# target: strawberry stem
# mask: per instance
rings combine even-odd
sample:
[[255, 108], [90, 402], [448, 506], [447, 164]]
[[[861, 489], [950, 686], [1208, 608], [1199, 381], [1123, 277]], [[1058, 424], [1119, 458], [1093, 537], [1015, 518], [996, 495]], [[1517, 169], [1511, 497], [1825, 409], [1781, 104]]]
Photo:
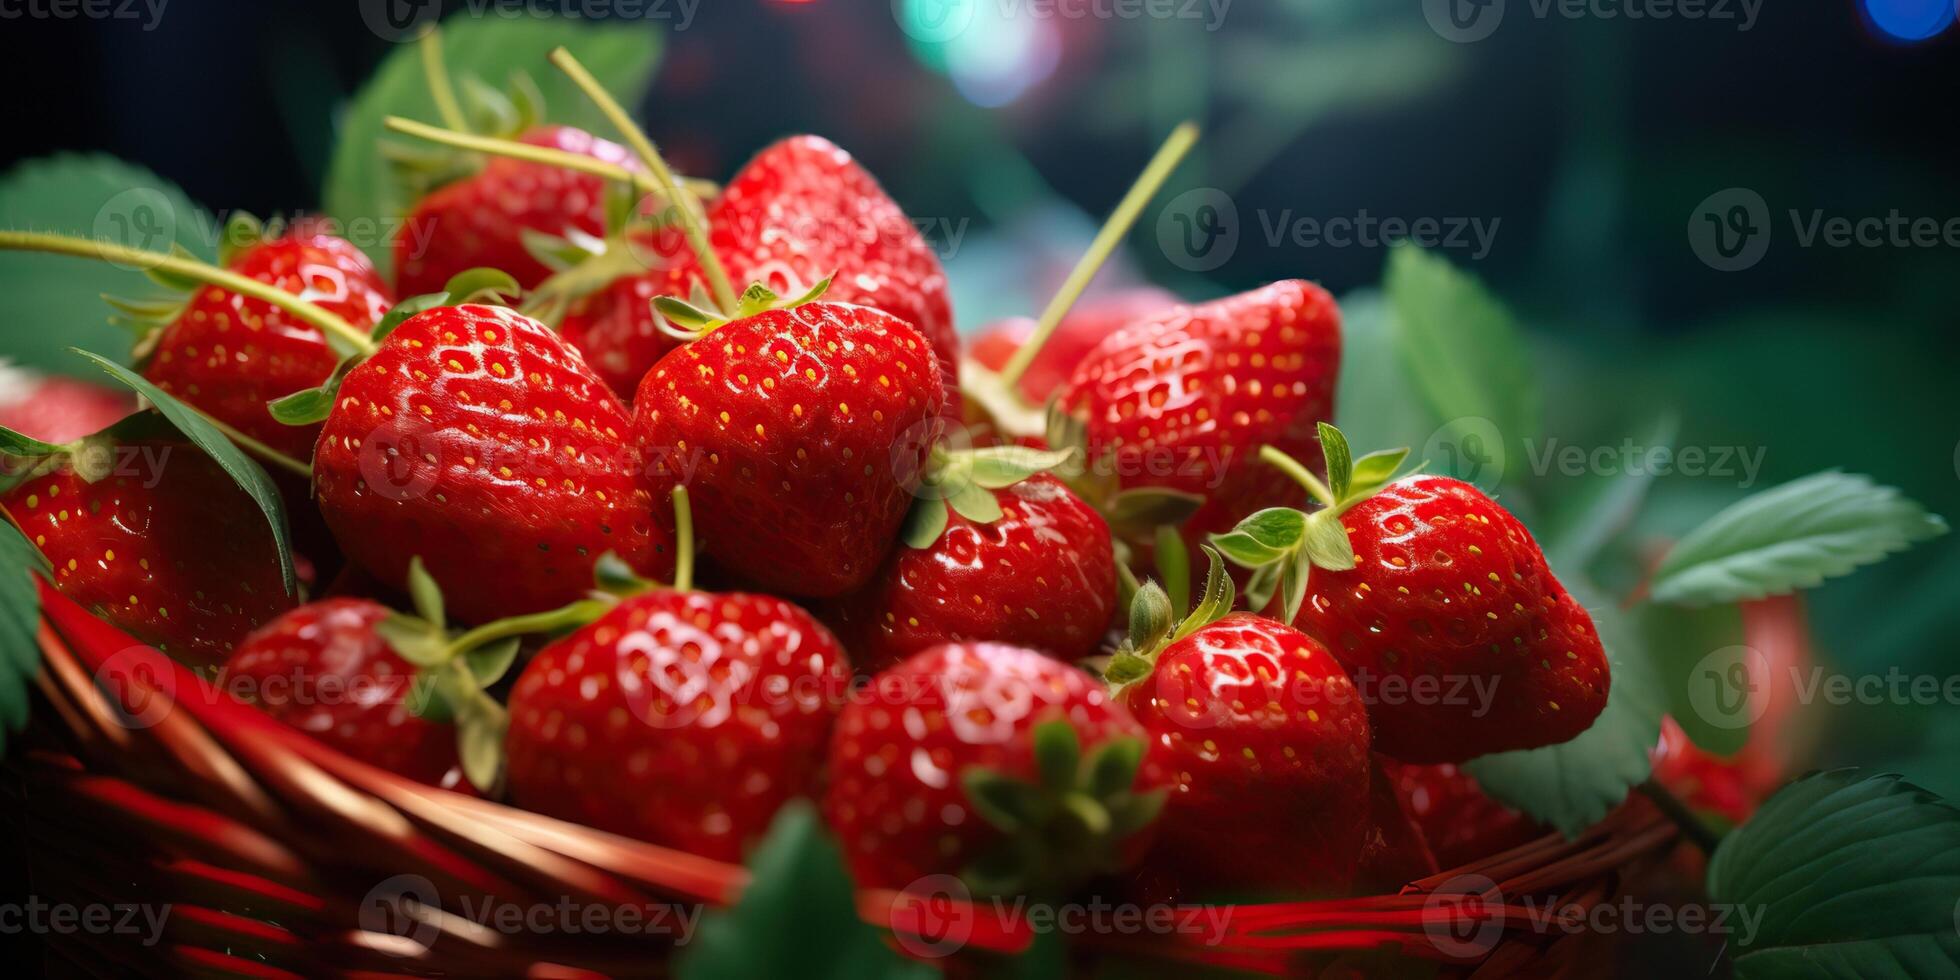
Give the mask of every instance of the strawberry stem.
[[[580, 154], [560, 149], [448, 129], [397, 116], [384, 117], [384, 126], [392, 131], [438, 144], [586, 173], [633, 186], [639, 192], [648, 194], [661, 193], [661, 187], [654, 176]], [[712, 195], [720, 189], [713, 182], [681, 177], [680, 183], [698, 196]]]
[[739, 302], [725, 270], [710, 247], [704, 222], [698, 210], [698, 202], [683, 188], [644, 132], [602, 86], [566, 48], [560, 46], [551, 53], [550, 60], [567, 75], [602, 112], [626, 140], [655, 179], [675, 210], [690, 246], [696, 255], [716, 301], [725, 312], [735, 310]]
[[1042, 313], [1029, 340], [1021, 346], [999, 374], [1001, 382], [1011, 390], [1030, 366], [1044, 344], [1105, 262], [1130, 231], [1144, 207], [1157, 192], [1196, 142], [1200, 131], [1196, 123], [1187, 121], [1175, 128], [1119, 203]]
[[426, 82], [439, 116], [448, 128], [465, 132], [469, 128], [462, 112], [446, 68], [440, 31], [437, 26], [431, 25], [423, 34], [417, 47]]
[[376, 346], [367, 333], [329, 311], [278, 288], [192, 258], [132, 248], [112, 243], [53, 234], [15, 231], [0, 231], [0, 250], [36, 252], [75, 256], [169, 272], [271, 304], [328, 334], [334, 335], [361, 353], [372, 353]]
[[475, 628], [458, 636], [446, 645], [452, 657], [502, 639], [537, 633], [546, 633], [590, 623], [612, 608], [612, 602], [595, 599], [583, 599], [553, 610], [495, 621]]
[[694, 547], [690, 500], [685, 486], [676, 486], [672, 493], [676, 524], [676, 556], [673, 589], [683, 592], [691, 591], [694, 568]]
[[1275, 447], [1268, 445], [1259, 449], [1259, 458], [1270, 465], [1280, 469], [1306, 489], [1315, 500], [1330, 508], [1337, 506], [1338, 502], [1327, 485], [1302, 464]]
[[1655, 779], [1650, 778], [1637, 787], [1663, 814], [1679, 828], [1687, 839], [1706, 855], [1712, 855], [1721, 837], [1697, 816], [1692, 808]]

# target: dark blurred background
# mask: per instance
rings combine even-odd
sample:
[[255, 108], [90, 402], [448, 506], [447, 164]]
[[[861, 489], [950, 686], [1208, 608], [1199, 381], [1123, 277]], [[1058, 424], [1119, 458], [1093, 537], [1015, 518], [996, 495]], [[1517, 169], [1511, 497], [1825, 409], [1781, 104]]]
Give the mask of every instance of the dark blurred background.
[[[723, 180], [761, 145], [790, 132], [820, 132], [857, 154], [929, 232], [951, 271], [962, 328], [1037, 309], [1155, 145], [1179, 119], [1200, 119], [1207, 137], [1140, 224], [1108, 281], [1147, 279], [1195, 299], [1294, 275], [1320, 280], [1345, 298], [1358, 334], [1381, 276], [1387, 241], [1294, 240], [1287, 222], [1425, 218], [1465, 233], [1437, 247], [1514, 306], [1531, 332], [1549, 391], [1546, 434], [1590, 447], [1645, 433], [1663, 410], [1680, 419], [1678, 443], [1762, 453], [1761, 474], [1664, 480], [1635, 535], [1661, 541], [1742, 494], [1831, 465], [1874, 475], [1951, 518], [1960, 516], [1960, 397], [1955, 396], [1955, 284], [1960, 281], [1960, 138], [1951, 101], [1960, 88], [1953, 0], [1233, 0], [533, 0], [526, 9], [617, 10], [665, 39], [655, 82], [638, 106], [651, 132], [685, 171]], [[0, 71], [8, 101], [0, 167], [61, 150], [99, 150], [148, 166], [209, 208], [289, 213], [317, 209], [340, 106], [398, 44], [370, 24], [434, 11], [407, 0], [268, 3], [104, 0], [125, 18], [52, 17], [65, 0], [0, 2]], [[1813, 610], [1825, 654], [1847, 671], [1960, 672], [1960, 550], [1952, 536], [1814, 593]], [[1880, 763], [1960, 797], [1960, 710], [1948, 706], [1823, 711], [1833, 732], [1818, 761]], [[1178, 201], [1226, 201], [1238, 236], [1227, 262], [1203, 262], [1176, 246]], [[1948, 228], [1933, 241], [1805, 242], [1808, 222], [1898, 216]], [[1722, 227], [1757, 196], [1768, 249], [1734, 269], [1691, 230]], [[450, 18], [491, 16], [489, 0], [439, 4]]]

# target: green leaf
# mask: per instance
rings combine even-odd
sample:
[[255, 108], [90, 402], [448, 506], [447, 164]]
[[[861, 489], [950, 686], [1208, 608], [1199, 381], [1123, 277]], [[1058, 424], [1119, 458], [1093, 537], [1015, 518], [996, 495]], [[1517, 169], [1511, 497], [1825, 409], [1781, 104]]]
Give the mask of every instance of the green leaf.
[[1392, 249], [1383, 283], [1391, 311], [1390, 328], [1398, 351], [1415, 382], [1416, 391], [1440, 421], [1483, 419], [1492, 424], [1506, 444], [1514, 447], [1539, 434], [1541, 398], [1536, 371], [1523, 335], [1510, 312], [1475, 278], [1454, 268], [1447, 260], [1408, 244]]
[[972, 483], [967, 483], [954, 489], [947, 502], [961, 516], [977, 524], [990, 524], [1000, 519], [1005, 514], [993, 492]]
[[928, 980], [939, 975], [931, 966], [907, 960], [888, 946], [882, 933], [858, 919], [855, 894], [840, 853], [809, 804], [800, 800], [785, 805], [778, 813], [769, 834], [749, 860], [752, 876], [733, 908], [708, 915], [693, 940], [682, 947], [675, 968], [678, 980], [747, 980], [758, 977], [803, 977], [817, 980]]
[[[1559, 498], [1564, 505], [1553, 511], [1551, 526], [1541, 537], [1547, 555], [1556, 566], [1580, 569], [1588, 568], [1614, 537], [1629, 526], [1642, 508], [1656, 475], [1654, 467], [1640, 467], [1633, 472], [1609, 476], [1595, 476], [1581, 485], [1579, 492], [1563, 494]], [[1673, 417], [1657, 421], [1643, 445], [1672, 449], [1679, 426]]]
[[1596, 822], [1650, 774], [1650, 754], [1657, 742], [1665, 698], [1650, 658], [1614, 605], [1600, 597], [1585, 579], [1560, 570], [1559, 577], [1590, 613], [1612, 666], [1608, 704], [1590, 728], [1568, 742], [1534, 749], [1488, 755], [1470, 761], [1465, 767], [1490, 795], [1572, 836]]
[[1755, 928], [1736, 932], [1734, 964], [1738, 980], [1857, 977], [1906, 978], [1960, 975], [1960, 809], [1892, 774], [1866, 778], [1849, 769], [1812, 774], [1786, 787], [1767, 802], [1752, 820], [1723, 839], [1709, 863], [1708, 888], [1712, 901], [1757, 917]]
[[[205, 259], [216, 257], [216, 222], [173, 183], [147, 170], [104, 155], [63, 154], [24, 162], [0, 177], [0, 228], [63, 233], [159, 251], [180, 243]], [[105, 320], [98, 302], [103, 294], [136, 295], [148, 288], [140, 270], [66, 256], [11, 252], [0, 266], [0, 293], [7, 297], [7, 319], [18, 327], [8, 331], [7, 357], [35, 370], [72, 375], [84, 373], [67, 351], [71, 346], [120, 352], [128, 350], [130, 334]]]
[[1190, 615], [1181, 623], [1172, 635], [1173, 641], [1182, 639], [1229, 613], [1236, 599], [1235, 585], [1219, 552], [1210, 546], [1205, 546], [1203, 550], [1208, 560], [1208, 572], [1203, 596]]
[[905, 527], [901, 536], [907, 546], [916, 549], [931, 548], [949, 524], [949, 510], [945, 501], [930, 497], [916, 498], [908, 513]]
[[329, 417], [337, 394], [337, 385], [306, 389], [283, 397], [268, 403], [268, 412], [275, 420], [285, 425], [300, 426], [323, 422]]
[[1262, 510], [1247, 517], [1226, 534], [1211, 536], [1212, 544], [1223, 554], [1244, 567], [1256, 568], [1279, 560], [1302, 545], [1308, 522], [1306, 513], [1293, 509], [1280, 507]]
[[405, 298], [393, 306], [373, 328], [370, 337], [377, 343], [383, 341], [403, 323], [422, 312], [449, 304], [450, 293], [446, 291]]
[[1141, 487], [1121, 491], [1110, 498], [1106, 511], [1106, 517], [1112, 530], [1142, 532], [1165, 526], [1180, 526], [1199, 510], [1205, 500], [1202, 496], [1163, 488]]
[[522, 638], [514, 636], [505, 638], [465, 652], [463, 656], [464, 663], [479, 685], [487, 688], [502, 679], [513, 664], [521, 646]]
[[1336, 501], [1346, 501], [1353, 474], [1353, 461], [1348, 441], [1338, 428], [1326, 422], [1317, 423], [1319, 436], [1326, 463], [1329, 487]]
[[1343, 525], [1332, 511], [1322, 510], [1307, 519], [1302, 537], [1302, 552], [1313, 565], [1335, 571], [1350, 570], [1357, 564], [1351, 541]]
[[43, 457], [63, 452], [63, 447], [38, 440], [4, 427], [0, 427], [0, 456], [12, 457], [17, 459], [23, 457]]
[[447, 297], [453, 297], [453, 304], [480, 303], [507, 305], [505, 301], [523, 295], [522, 287], [511, 275], [499, 269], [487, 267], [476, 267], [457, 273], [445, 283], [444, 292]]
[[[642, 20], [599, 21], [530, 17], [512, 18], [454, 16], [443, 24], [445, 61], [452, 77], [492, 80], [527, 71], [536, 77], [556, 122], [612, 136], [603, 118], [562, 74], [550, 68], [546, 57], [554, 47], [564, 45], [625, 105], [636, 105], [651, 79], [660, 46], [659, 35]], [[346, 224], [357, 220], [386, 228], [413, 204], [381, 149], [388, 114], [434, 122], [438, 118], [414, 45], [402, 43], [390, 53], [345, 111], [322, 193], [326, 212]], [[363, 245], [386, 276], [391, 263], [390, 243], [378, 239]]]
[[445, 636], [424, 619], [398, 614], [393, 614], [375, 623], [373, 629], [403, 660], [416, 667], [432, 668], [442, 666], [450, 658]]
[[1309, 578], [1315, 563], [1308, 552], [1304, 550], [1291, 559], [1280, 562], [1280, 579], [1278, 593], [1281, 598], [1281, 622], [1290, 624], [1294, 622], [1304, 601]]
[[1149, 650], [1170, 631], [1174, 622], [1172, 605], [1165, 591], [1154, 580], [1143, 584], [1137, 592], [1129, 608], [1129, 640], [1137, 650]]
[[676, 326], [691, 330], [700, 330], [724, 322], [721, 316], [675, 297], [658, 295], [651, 301], [656, 312], [662, 317]]
[[1114, 737], [1105, 742], [1091, 753], [1086, 765], [1088, 791], [1097, 798], [1108, 798], [1127, 790], [1133, 785], [1145, 751], [1145, 744], [1142, 739], [1133, 737]]
[[1017, 445], [982, 448], [963, 453], [971, 480], [983, 488], [1000, 489], [1015, 485], [1037, 474], [1051, 470], [1068, 462], [1074, 456], [1074, 451], [1045, 451]]
[[455, 720], [459, 761], [466, 779], [481, 792], [494, 796], [502, 780], [505, 759], [504, 744], [508, 729], [508, 715], [505, 708], [477, 690], [470, 699], [464, 702], [468, 707], [456, 711]]
[[1371, 452], [1354, 461], [1350, 489], [1352, 495], [1359, 497], [1372, 493], [1392, 480], [1411, 451], [1406, 447]]
[[735, 318], [746, 318], [768, 310], [776, 303], [780, 296], [759, 281], [750, 284], [737, 299], [737, 308], [733, 314]]
[[1039, 723], [1034, 728], [1032, 741], [1037, 770], [1045, 791], [1058, 794], [1066, 792], [1075, 785], [1081, 765], [1080, 743], [1072, 722], [1058, 719]]
[[291, 595], [297, 588], [296, 573], [291, 550], [289, 529], [282, 499], [265, 470], [255, 461], [241, 451], [197, 412], [135, 373], [96, 354], [77, 349], [78, 354], [94, 362], [110, 375], [146, 399], [190, 441], [209, 456], [250, 496], [264, 515], [272, 531], [286, 591]]
[[1654, 601], [1689, 604], [1744, 601], [1811, 587], [1947, 531], [1946, 523], [1892, 488], [1878, 485], [1865, 476], [1826, 471], [1757, 493], [1721, 511], [1677, 543], [1657, 570], [1651, 592]]
[[413, 556], [409, 564], [407, 583], [408, 591], [417, 614], [437, 631], [443, 630], [447, 624], [442, 593], [439, 586], [429, 574], [419, 556]]
[[40, 648], [36, 638], [40, 623], [39, 595], [33, 576], [46, 573], [47, 561], [10, 521], [0, 520], [0, 727], [0, 757], [5, 757], [6, 733], [19, 731], [28, 719], [31, 688], [39, 668]]
[[1748, 740], [1751, 723], [1749, 712], [1760, 703], [1752, 697], [1710, 697], [1712, 691], [1741, 694], [1749, 688], [1728, 673], [1739, 665], [1744, 672], [1749, 668], [1740, 608], [1732, 604], [1697, 608], [1645, 603], [1635, 608], [1632, 622], [1652, 656], [1666, 699], [1667, 710], [1697, 747], [1720, 756], [1729, 756], [1741, 750]]

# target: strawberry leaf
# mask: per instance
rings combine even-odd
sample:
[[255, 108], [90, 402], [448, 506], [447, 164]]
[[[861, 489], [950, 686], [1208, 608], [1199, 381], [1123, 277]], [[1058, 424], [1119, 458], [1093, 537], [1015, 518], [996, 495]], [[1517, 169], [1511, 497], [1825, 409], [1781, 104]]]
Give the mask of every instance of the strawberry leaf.
[[49, 570], [46, 559], [10, 521], [0, 520], [0, 757], [4, 757], [7, 733], [20, 731], [28, 719], [30, 688], [39, 669], [40, 649], [36, 636], [40, 627], [40, 606], [36, 576], [46, 577]]
[[1353, 471], [1353, 462], [1350, 447], [1345, 437], [1338, 428], [1324, 421], [1317, 424], [1320, 441], [1326, 463], [1329, 487], [1336, 502], [1347, 499]]
[[455, 707], [458, 757], [465, 776], [472, 786], [493, 797], [501, 783], [504, 767], [504, 741], [508, 731], [508, 714], [502, 706], [479, 691], [451, 695], [453, 705], [460, 701], [462, 707]]
[[476, 303], [508, 306], [508, 300], [522, 295], [523, 289], [512, 276], [502, 270], [488, 267], [476, 267], [457, 273], [445, 283], [444, 292], [450, 299], [441, 305]]
[[[65, 233], [148, 250], [168, 251], [172, 243], [182, 243], [203, 258], [214, 258], [218, 229], [213, 218], [171, 182], [142, 167], [97, 154], [62, 154], [23, 162], [0, 176], [0, 227]], [[110, 263], [77, 261], [66, 256], [14, 253], [0, 267], [0, 293], [7, 297], [7, 321], [20, 326], [8, 333], [8, 358], [28, 368], [71, 375], [86, 373], [66, 351], [71, 346], [118, 352], [129, 349], [128, 332], [103, 320], [95, 303], [103, 294], [136, 295], [146, 290], [142, 272]]]
[[286, 592], [293, 595], [297, 582], [286, 515], [282, 498], [263, 467], [244, 453], [199, 413], [130, 370], [90, 352], [75, 350], [83, 357], [93, 361], [108, 374], [146, 399], [189, 440], [220, 466], [257, 505], [265, 517], [272, 532]]
[[503, 678], [513, 664], [521, 646], [522, 638], [514, 636], [505, 638], [465, 652], [462, 657], [471, 674], [480, 686], [489, 687]]
[[1212, 543], [1223, 554], [1237, 563], [1249, 568], [1254, 568], [1274, 562], [1297, 550], [1303, 543], [1308, 522], [1306, 513], [1289, 508], [1268, 508], [1248, 516], [1226, 534], [1212, 536]]
[[1892, 488], [1878, 485], [1865, 476], [1826, 471], [1757, 493], [1721, 511], [1679, 541], [1657, 569], [1651, 591], [1654, 601], [1695, 605], [1756, 599], [1810, 587], [1947, 531], [1946, 523]]
[[1003, 517], [1003, 511], [997, 499], [991, 491], [974, 483], [966, 483], [955, 488], [947, 501], [952, 509], [968, 520], [978, 524], [989, 524]]
[[1357, 498], [1365, 498], [1392, 481], [1411, 451], [1407, 447], [1370, 452], [1353, 462], [1350, 489], [1351, 495]]
[[960, 453], [967, 468], [967, 476], [974, 484], [987, 489], [1002, 489], [1019, 483], [1039, 473], [1049, 471], [1070, 461], [1074, 455], [1074, 451], [1046, 451], [1015, 445], [983, 448]]
[[[454, 16], [443, 24], [445, 64], [455, 78], [501, 79], [545, 64], [548, 53], [558, 46], [568, 47], [602, 84], [629, 105], [637, 102], [651, 78], [660, 47], [659, 35], [639, 22], [527, 17], [518, 19]], [[384, 154], [385, 118], [391, 114], [429, 121], [438, 118], [415, 44], [400, 44], [391, 52], [351, 102], [341, 120], [323, 192], [326, 213], [343, 222], [376, 222], [385, 228], [410, 208], [412, 188], [405, 185]], [[605, 120], [561, 73], [551, 72], [540, 79], [541, 98], [553, 108], [554, 121], [591, 130], [605, 126]], [[390, 272], [392, 256], [388, 240], [362, 243], [385, 277]]]
[[901, 536], [907, 546], [916, 549], [930, 548], [945, 530], [949, 522], [948, 506], [942, 499], [922, 497], [915, 501], [908, 513], [906, 523]]
[[[450, 304], [451, 292], [445, 291], [405, 298], [393, 306], [372, 329], [370, 337], [378, 344], [390, 335], [403, 323], [414, 316], [431, 309]], [[338, 374], [344, 375], [347, 365], [343, 364]]]
[[1176, 526], [1159, 525], [1155, 535], [1154, 561], [1165, 591], [1170, 598], [1174, 617], [1180, 619], [1188, 614], [1190, 602], [1190, 562], [1187, 544]]
[[1384, 281], [1395, 347], [1413, 379], [1418, 393], [1440, 422], [1487, 419], [1508, 447], [1539, 435], [1541, 398], [1537, 374], [1521, 331], [1510, 311], [1475, 278], [1453, 267], [1445, 258], [1406, 244], [1392, 249]]
[[1894, 775], [1863, 777], [1853, 769], [1812, 774], [1782, 789], [1747, 823], [1720, 842], [1708, 865], [1708, 889], [1712, 901], [1759, 916], [1759, 925], [1736, 936], [1735, 975], [1742, 980], [1762, 978], [1960, 976], [1960, 931], [1956, 930], [1955, 894], [1960, 894], [1960, 809]]
[[1590, 613], [1611, 664], [1611, 683], [1607, 705], [1590, 728], [1568, 742], [1529, 750], [1493, 754], [1471, 760], [1465, 767], [1490, 795], [1571, 836], [1591, 825], [1624, 800], [1629, 790], [1648, 778], [1666, 699], [1650, 656], [1613, 603], [1601, 599], [1587, 581], [1571, 571], [1558, 571], [1558, 577]]
[[855, 892], [838, 849], [807, 802], [793, 801], [779, 810], [768, 835], [750, 858], [751, 879], [732, 908], [709, 914], [692, 941], [683, 946], [674, 970], [679, 980], [746, 980], [753, 977], [806, 977], [815, 980], [928, 980], [939, 975], [931, 965], [909, 961], [888, 946], [884, 935], [858, 918]]

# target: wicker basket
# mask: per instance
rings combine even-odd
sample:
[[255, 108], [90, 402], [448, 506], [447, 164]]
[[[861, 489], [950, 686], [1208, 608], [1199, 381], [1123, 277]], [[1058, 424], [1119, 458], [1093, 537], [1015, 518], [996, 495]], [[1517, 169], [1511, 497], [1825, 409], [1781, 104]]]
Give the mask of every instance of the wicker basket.
[[[38, 896], [49, 903], [170, 905], [157, 942], [148, 935], [77, 931], [47, 935], [50, 972], [84, 975], [176, 972], [212, 976], [427, 975], [559, 977], [662, 974], [671, 945], [647, 931], [576, 934], [492, 929], [457, 911], [459, 899], [608, 906], [725, 905], [740, 895], [746, 870], [406, 780], [346, 757], [252, 709], [42, 586], [40, 698], [27, 737], [9, 750], [6, 764]], [[1407, 886], [1397, 895], [1229, 908], [1221, 934], [1083, 935], [1072, 940], [1085, 955], [1116, 951], [1276, 975], [1311, 972], [1337, 952], [1393, 949], [1468, 976], [1554, 975], [1575, 935], [1514, 898], [1557, 895], [1565, 912], [1614, 898], [1630, 871], [1663, 858], [1676, 843], [1676, 827], [1638, 796], [1577, 840], [1549, 837]], [[1032, 935], [993, 916], [966, 914], [958, 960], [1023, 949]], [[883, 928], [918, 920], [908, 895], [864, 890], [856, 903], [862, 919]], [[400, 901], [427, 890], [444, 897], [441, 904]], [[1457, 897], [1465, 881], [1497, 890]]]

